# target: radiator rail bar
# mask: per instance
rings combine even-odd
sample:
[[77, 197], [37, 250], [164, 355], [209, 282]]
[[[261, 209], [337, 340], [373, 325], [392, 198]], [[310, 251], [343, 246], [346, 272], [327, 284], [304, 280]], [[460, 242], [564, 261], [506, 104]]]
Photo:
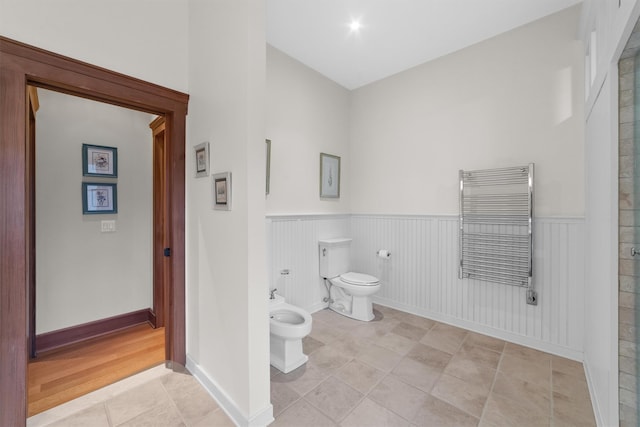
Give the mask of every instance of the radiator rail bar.
[[[459, 278], [464, 279], [471, 279], [524, 287], [528, 287], [527, 302], [534, 305], [537, 300], [533, 287], [533, 229], [534, 163], [528, 165], [494, 169], [459, 171]], [[530, 302], [530, 293], [534, 296]]]

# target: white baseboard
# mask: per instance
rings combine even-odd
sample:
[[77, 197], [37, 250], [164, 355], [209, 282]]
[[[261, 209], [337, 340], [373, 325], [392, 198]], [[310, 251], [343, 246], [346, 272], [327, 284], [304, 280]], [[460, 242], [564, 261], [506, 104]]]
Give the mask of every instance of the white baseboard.
[[374, 303], [396, 309], [430, 319], [462, 328], [517, 344], [529, 347], [577, 361], [582, 362], [584, 357], [583, 352], [557, 345], [530, 337], [516, 334], [501, 330], [496, 329], [465, 320], [444, 315], [419, 308], [397, 303], [386, 299], [374, 296], [373, 301]]
[[[589, 361], [587, 356], [585, 354], [585, 359], [584, 364], [585, 374], [588, 387], [591, 398], [592, 406], [597, 426], [603, 426], [607, 425], [604, 421], [602, 411], [600, 407], [600, 403], [595, 392], [595, 385], [591, 371]], [[619, 425], [619, 421], [615, 425]]]
[[266, 408], [251, 416], [247, 416], [215, 381], [187, 354], [187, 360], [186, 367], [210, 394], [224, 411], [238, 427], [259, 427], [266, 426], [274, 421], [273, 412], [273, 407], [270, 403]]

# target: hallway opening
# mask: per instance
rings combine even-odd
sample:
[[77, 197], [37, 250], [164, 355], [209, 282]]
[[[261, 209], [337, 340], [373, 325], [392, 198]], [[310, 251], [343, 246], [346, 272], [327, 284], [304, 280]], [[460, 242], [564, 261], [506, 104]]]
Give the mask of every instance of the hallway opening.
[[97, 338], [63, 347], [42, 353], [35, 359], [30, 360], [28, 366], [28, 416], [32, 416], [91, 392], [164, 362], [165, 358], [165, 349], [164, 328], [153, 328], [148, 324], [141, 324]]
[[0, 246], [6, 249], [0, 260], [0, 343], [0, 393], [3, 397], [0, 409], [0, 425], [25, 425], [27, 414], [27, 384], [29, 324], [28, 303], [32, 225], [28, 143], [28, 85], [35, 86], [166, 117], [166, 200], [169, 216], [167, 222], [170, 256], [167, 260], [168, 281], [166, 298], [165, 341], [165, 360], [182, 365], [186, 363], [185, 332], [185, 133], [188, 95], [5, 38], [0, 36], [0, 72], [4, 96], [0, 97], [0, 115], [8, 120], [0, 121], [0, 180], [6, 189], [0, 202], [0, 216], [5, 219], [0, 224]]

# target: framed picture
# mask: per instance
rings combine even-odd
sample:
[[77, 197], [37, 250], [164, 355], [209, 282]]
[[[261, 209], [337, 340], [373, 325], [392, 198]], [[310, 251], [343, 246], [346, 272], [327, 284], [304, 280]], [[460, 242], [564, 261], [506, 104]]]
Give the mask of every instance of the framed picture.
[[117, 184], [113, 183], [98, 183], [82, 182], [82, 194], [83, 214], [113, 214], [117, 213]]
[[231, 210], [231, 172], [223, 172], [225, 173], [212, 174], [212, 181], [213, 203], [213, 208], [217, 210]]
[[194, 147], [195, 171], [196, 171], [195, 176], [196, 178], [205, 177], [209, 175], [209, 142], [204, 142], [199, 144]]
[[340, 198], [340, 157], [324, 153], [320, 153], [320, 198]]
[[110, 147], [86, 144], [82, 144], [83, 176], [117, 177], [117, 147]]
[[266, 191], [265, 195], [269, 195], [270, 189], [270, 174], [271, 152], [271, 140], [267, 139], [266, 140]]

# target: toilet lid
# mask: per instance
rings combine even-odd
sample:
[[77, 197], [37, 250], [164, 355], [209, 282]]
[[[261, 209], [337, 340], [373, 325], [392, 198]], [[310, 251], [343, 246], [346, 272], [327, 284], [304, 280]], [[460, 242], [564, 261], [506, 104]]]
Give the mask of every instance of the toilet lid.
[[351, 284], [364, 286], [371, 285], [375, 285], [379, 283], [378, 278], [366, 274], [350, 272], [343, 274], [339, 276], [345, 282]]

